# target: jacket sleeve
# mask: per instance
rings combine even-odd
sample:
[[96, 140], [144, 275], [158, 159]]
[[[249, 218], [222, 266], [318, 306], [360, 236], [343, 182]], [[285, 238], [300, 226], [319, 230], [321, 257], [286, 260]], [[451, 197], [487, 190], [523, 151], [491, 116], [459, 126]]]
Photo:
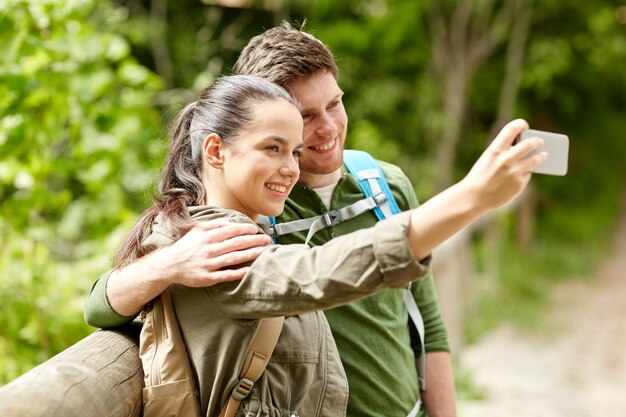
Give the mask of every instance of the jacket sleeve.
[[114, 270], [110, 270], [99, 277], [93, 285], [85, 301], [84, 314], [84, 318], [87, 324], [94, 327], [105, 328], [109, 328], [118, 327], [129, 323], [137, 316], [122, 316], [113, 310], [109, 303], [106, 293], [106, 287], [109, 277]]
[[238, 283], [226, 283], [204, 289], [211, 300], [227, 315], [235, 318], [252, 319], [270, 316], [291, 315], [338, 306], [367, 296], [385, 288], [398, 288], [427, 273], [429, 260], [421, 263], [415, 260], [408, 247], [407, 230], [411, 214], [407, 212], [378, 223], [373, 228], [365, 229], [334, 239], [321, 246], [310, 247], [304, 244], [278, 245], [271, 246], [253, 263], [250, 272]]

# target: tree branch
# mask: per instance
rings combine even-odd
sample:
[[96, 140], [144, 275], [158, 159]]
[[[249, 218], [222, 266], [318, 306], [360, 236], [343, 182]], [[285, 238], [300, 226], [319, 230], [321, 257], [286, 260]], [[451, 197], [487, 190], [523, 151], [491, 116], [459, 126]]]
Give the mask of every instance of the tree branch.
[[167, 88], [172, 87], [173, 75], [172, 63], [168, 44], [167, 25], [167, 0], [151, 0], [150, 13], [150, 19], [155, 30], [150, 38], [152, 50], [155, 62], [155, 67], [156, 71], [164, 80]]

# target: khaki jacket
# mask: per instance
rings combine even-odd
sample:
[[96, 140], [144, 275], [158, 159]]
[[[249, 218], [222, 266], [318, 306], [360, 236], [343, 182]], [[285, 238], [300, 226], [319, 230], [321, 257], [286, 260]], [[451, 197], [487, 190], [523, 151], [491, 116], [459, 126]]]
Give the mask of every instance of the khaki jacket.
[[[286, 315], [284, 327], [268, 367], [247, 398], [242, 401], [236, 416], [277, 417], [345, 416], [348, 394], [347, 382], [334, 341], [322, 310], [344, 304], [369, 295], [384, 288], [405, 286], [410, 279], [428, 273], [428, 263], [418, 263], [409, 251], [406, 241], [406, 232], [409, 222], [408, 212], [378, 223], [375, 227], [337, 238], [324, 245], [311, 248], [304, 244], [270, 245], [255, 262], [243, 280], [204, 288], [172, 287], [172, 295], [181, 330], [199, 386], [202, 413], [208, 417], [218, 416], [236, 382], [246, 352], [260, 318]], [[162, 246], [180, 238], [181, 232], [158, 217], [153, 224], [152, 233], [143, 244]], [[252, 222], [249, 218], [233, 211], [204, 207], [192, 207], [190, 211], [195, 222], [225, 217], [234, 222]]]

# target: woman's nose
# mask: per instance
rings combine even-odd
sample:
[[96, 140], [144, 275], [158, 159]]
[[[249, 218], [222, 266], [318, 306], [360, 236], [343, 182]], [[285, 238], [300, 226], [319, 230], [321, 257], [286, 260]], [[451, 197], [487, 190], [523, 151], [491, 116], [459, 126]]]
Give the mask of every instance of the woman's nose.
[[281, 175], [292, 177], [298, 177], [299, 175], [299, 164], [296, 158], [297, 157], [292, 157], [287, 159], [289, 160], [281, 167], [279, 171]]

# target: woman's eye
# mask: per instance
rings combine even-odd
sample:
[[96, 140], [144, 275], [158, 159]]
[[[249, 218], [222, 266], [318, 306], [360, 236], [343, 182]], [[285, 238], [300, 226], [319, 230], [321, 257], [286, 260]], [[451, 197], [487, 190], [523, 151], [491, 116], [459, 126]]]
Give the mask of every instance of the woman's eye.
[[304, 152], [300, 149], [293, 151], [293, 153], [294, 157], [298, 158], [302, 157], [303, 153]]
[[266, 147], [266, 151], [267, 150], [274, 152], [278, 152], [279, 151], [279, 147], [276, 145], [270, 145]]

